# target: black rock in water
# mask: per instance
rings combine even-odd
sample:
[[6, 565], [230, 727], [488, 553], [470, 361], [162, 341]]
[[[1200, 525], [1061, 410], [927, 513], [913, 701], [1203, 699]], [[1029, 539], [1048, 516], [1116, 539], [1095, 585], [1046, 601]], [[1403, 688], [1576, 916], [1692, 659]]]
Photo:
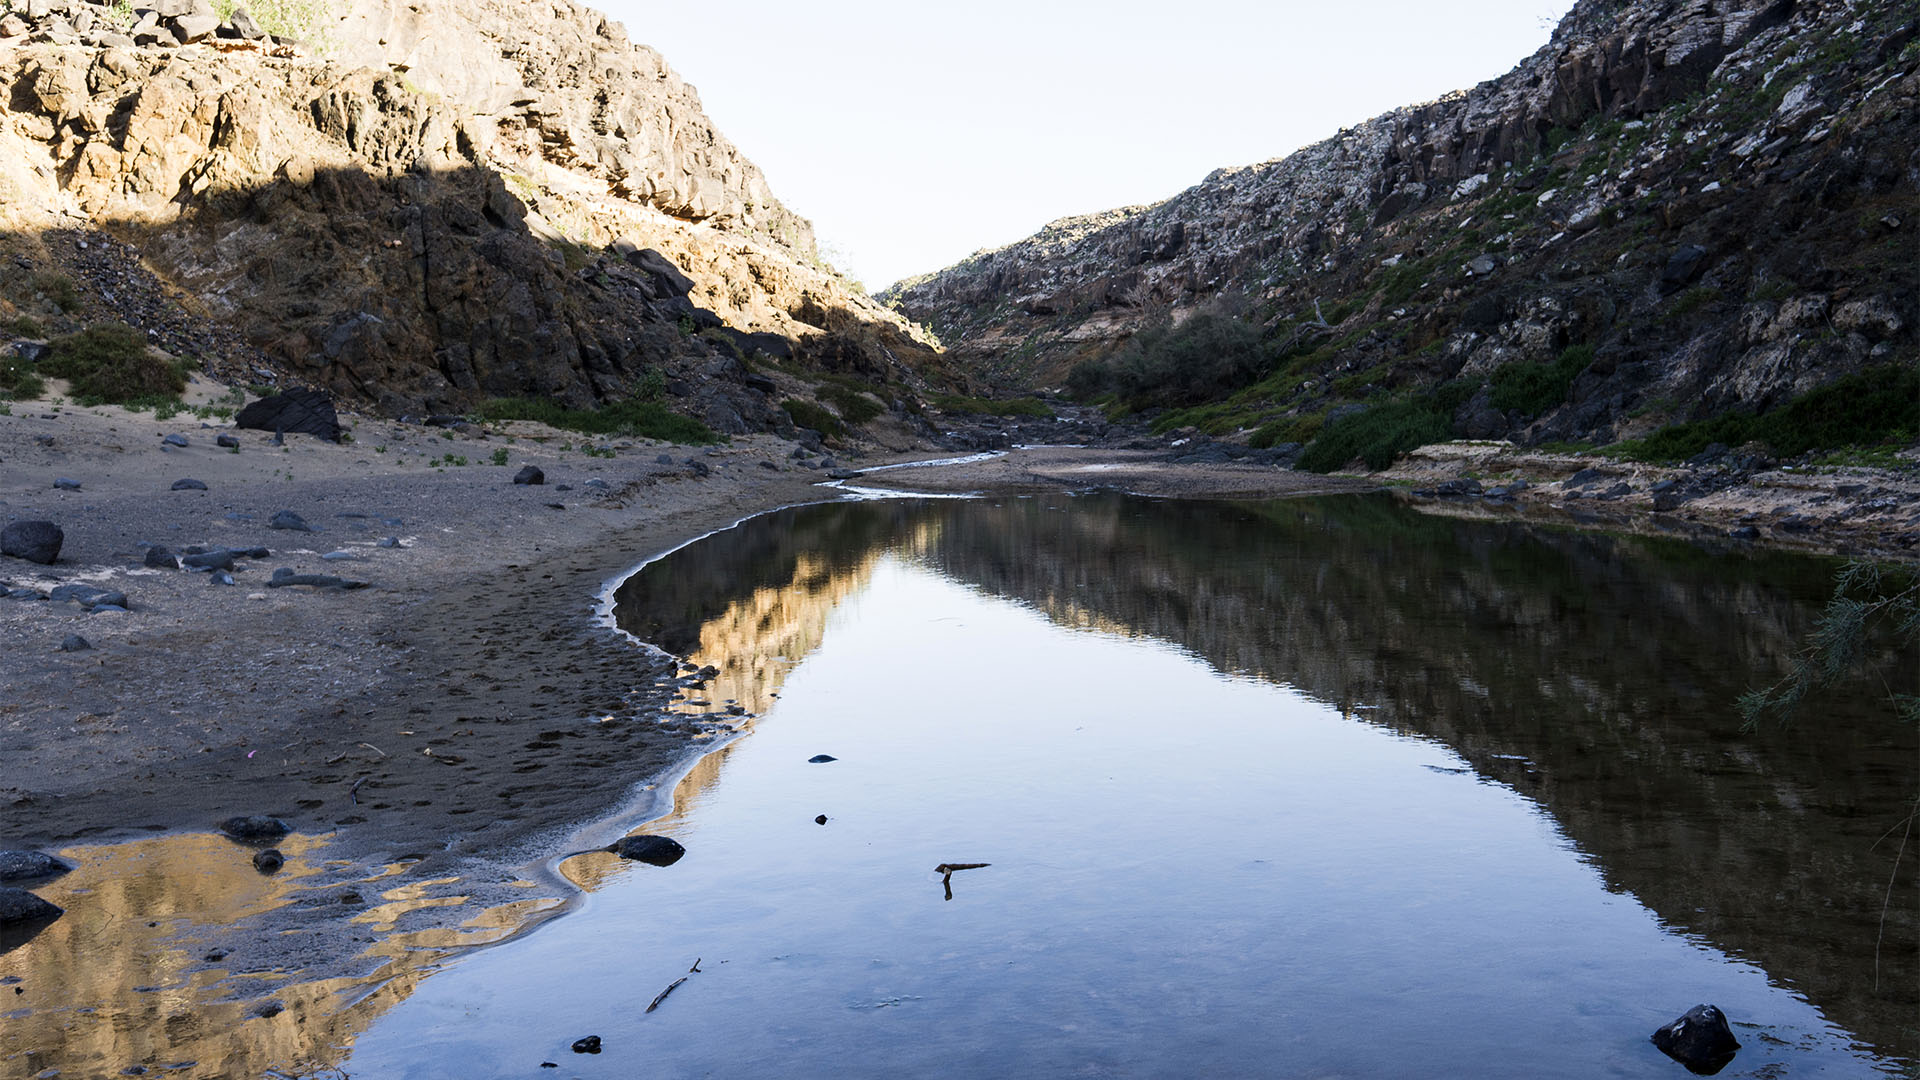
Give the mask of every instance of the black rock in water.
[[8, 882], [56, 877], [71, 870], [72, 866], [57, 858], [38, 851], [24, 850], [0, 850], [0, 882]]
[[624, 859], [639, 861], [662, 867], [673, 865], [685, 855], [685, 848], [676, 841], [665, 837], [645, 835], [623, 837], [606, 849]]
[[171, 485], [170, 490], [176, 491], [193, 490], [206, 491], [209, 487], [202, 481], [191, 478], [182, 478]]
[[178, 569], [179, 562], [167, 546], [156, 545], [146, 550], [142, 565], [148, 568], [161, 569]]
[[275, 840], [288, 834], [291, 830], [290, 826], [282, 820], [270, 816], [234, 816], [220, 823], [219, 829], [231, 838], [242, 840]]
[[276, 872], [284, 866], [285, 860], [281, 852], [274, 848], [270, 848], [253, 855], [252, 863], [256, 870], [264, 874], [271, 874]]
[[304, 520], [301, 516], [290, 510], [281, 510], [274, 512], [269, 521], [269, 528], [281, 530], [312, 532], [313, 530]]
[[289, 432], [311, 435], [338, 443], [342, 432], [332, 400], [324, 391], [309, 389], [294, 389], [250, 403], [235, 417], [235, 425], [241, 428], [275, 432], [277, 436]]
[[12, 887], [0, 887], [0, 925], [55, 919], [64, 913], [62, 909], [23, 889]]
[[816, 816], [815, 820], [816, 824], [823, 825], [827, 824], [829, 820], [828, 816], [824, 814], [821, 814]]
[[1712, 1004], [1700, 1004], [1652, 1034], [1651, 1040], [1659, 1049], [1694, 1073], [1700, 1075], [1714, 1075], [1721, 1071], [1734, 1057], [1741, 1046], [1732, 1033], [1723, 1013]]
[[839, 760], [832, 755], [820, 754], [807, 759], [809, 763], [827, 763]]
[[536, 486], [545, 484], [544, 472], [536, 466], [526, 465], [516, 473], [513, 479], [514, 485], [527, 485]]
[[19, 558], [42, 565], [49, 565], [56, 561], [64, 539], [64, 533], [57, 525], [46, 521], [17, 521], [0, 529], [0, 554]]
[[571, 1046], [572, 1051], [577, 1054], [598, 1054], [602, 1052], [601, 1038], [597, 1035], [584, 1037], [575, 1041]]

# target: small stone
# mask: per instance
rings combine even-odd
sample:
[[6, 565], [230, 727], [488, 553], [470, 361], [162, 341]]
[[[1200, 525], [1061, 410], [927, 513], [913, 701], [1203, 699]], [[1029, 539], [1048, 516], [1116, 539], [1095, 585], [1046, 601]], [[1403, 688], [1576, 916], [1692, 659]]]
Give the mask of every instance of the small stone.
[[839, 760], [832, 755], [822, 754], [818, 754], [808, 759], [808, 762], [817, 764], [822, 763], [827, 763]]
[[79, 491], [83, 488], [80, 482], [69, 478], [62, 477], [54, 479], [53, 486], [56, 490]]
[[829, 819], [827, 815], [821, 814], [816, 816], [815, 821], [817, 825], [824, 825], [828, 823]]
[[684, 847], [676, 841], [666, 837], [643, 835], [622, 837], [606, 849], [624, 859], [644, 862], [650, 865], [665, 867], [672, 865], [681, 859], [685, 853]]
[[1700, 1004], [1652, 1034], [1651, 1041], [1664, 1053], [1696, 1074], [1711, 1075], [1718, 1072], [1733, 1059], [1741, 1045], [1733, 1035], [1723, 1013], [1711, 1004]]
[[230, 449], [238, 449], [241, 445], [238, 438], [230, 434], [223, 433], [216, 436], [216, 445], [221, 448]]
[[357, 558], [352, 553], [342, 550], [336, 550], [325, 554], [320, 557], [327, 561], [353, 561]]
[[143, 559], [143, 564], [146, 568], [171, 570], [179, 568], [179, 562], [169, 548], [161, 545], [155, 545], [147, 550]]
[[610, 484], [603, 479], [596, 477], [587, 479], [584, 483], [584, 486], [590, 489], [603, 491], [610, 489]]
[[65, 637], [58, 648], [59, 651], [71, 653], [92, 650], [93, 646], [83, 637], [77, 634], [70, 634]]
[[180, 434], [175, 433], [164, 436], [162, 444], [177, 447], [188, 447], [190, 443], [187, 437]]
[[281, 852], [273, 848], [269, 848], [254, 855], [251, 861], [256, 870], [263, 874], [272, 874], [284, 867], [285, 859]]
[[228, 571], [234, 568], [236, 553], [228, 548], [218, 550], [186, 555], [182, 560], [183, 565], [190, 569], [201, 570]]
[[197, 479], [189, 478], [183, 478], [172, 483], [170, 490], [177, 491], [194, 490], [203, 491], [208, 490], [207, 484]]
[[234, 577], [228, 572], [217, 571], [210, 575], [209, 582], [209, 586], [232, 586], [236, 583]]
[[386, 549], [396, 549], [402, 547], [401, 543], [397, 537], [389, 536], [380, 539], [377, 544], [378, 547]]
[[56, 561], [64, 539], [64, 532], [56, 525], [47, 521], [16, 521], [0, 529], [0, 554], [23, 559], [40, 565], [50, 565]]
[[0, 850], [0, 881], [16, 881], [55, 877], [68, 872], [72, 869], [71, 865], [57, 858], [38, 851], [24, 850]]
[[513, 481], [514, 485], [531, 486], [536, 486], [545, 484], [545, 477], [543, 471], [534, 465], [526, 465], [515, 474]]
[[670, 454], [663, 453], [658, 455], [655, 460], [657, 464], [670, 466], [676, 463]]
[[206, 953], [203, 959], [207, 962], [218, 962], [223, 960], [230, 955], [227, 950], [217, 948]]
[[573, 1042], [571, 1046], [572, 1052], [579, 1054], [598, 1054], [602, 1052], [602, 1045], [601, 1038], [596, 1035], [581, 1038]]
[[291, 833], [291, 827], [281, 819], [264, 815], [232, 817], [220, 823], [219, 829], [231, 838], [243, 840], [274, 840]]
[[315, 531], [304, 520], [301, 516], [290, 510], [281, 510], [274, 512], [269, 521], [269, 528], [280, 530], [310, 532]]

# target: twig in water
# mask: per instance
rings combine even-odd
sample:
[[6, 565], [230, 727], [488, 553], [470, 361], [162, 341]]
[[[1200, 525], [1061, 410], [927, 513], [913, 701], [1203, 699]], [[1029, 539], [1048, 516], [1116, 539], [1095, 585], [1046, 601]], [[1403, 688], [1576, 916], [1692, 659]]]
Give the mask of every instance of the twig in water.
[[674, 981], [656, 996], [643, 1012], [651, 1013], [680, 985], [688, 980], [688, 976], [682, 976]]
[[950, 901], [954, 898], [951, 886], [951, 876], [955, 871], [985, 868], [991, 865], [987, 863], [943, 863], [935, 868], [935, 872], [942, 874], [942, 882], [946, 900]]

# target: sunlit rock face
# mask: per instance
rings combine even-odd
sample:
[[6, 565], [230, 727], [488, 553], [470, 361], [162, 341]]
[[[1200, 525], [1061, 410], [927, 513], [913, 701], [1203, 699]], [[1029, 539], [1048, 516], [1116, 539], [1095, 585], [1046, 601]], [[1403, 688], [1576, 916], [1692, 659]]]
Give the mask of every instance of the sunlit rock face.
[[[689, 410], [735, 432], [782, 426], [782, 415], [739, 367], [741, 344], [694, 336], [721, 327], [778, 335], [803, 363], [880, 371], [889, 348], [905, 363], [933, 362], [928, 338], [819, 263], [810, 224], [781, 205], [758, 168], [705, 117], [697, 95], [655, 51], [629, 41], [620, 25], [579, 4], [445, 0], [413, 5], [364, 0], [331, 13], [321, 4], [297, 41], [211, 39], [190, 44], [121, 33], [79, 0], [50, 0], [30, 33], [1, 40], [0, 239], [39, 271], [65, 274], [100, 317], [130, 318], [230, 375], [264, 363], [310, 384], [394, 411], [460, 411], [489, 396], [555, 397], [579, 406], [625, 397], [648, 368], [664, 369]], [[169, 285], [179, 306], [148, 313], [114, 302], [136, 269]], [[693, 285], [675, 287], [631, 258], [653, 248]], [[239, 333], [178, 341], [171, 323], [213, 321]], [[89, 228], [114, 234], [130, 247], [86, 243]], [[81, 13], [94, 17], [83, 33], [53, 32]]]
[[[1604, 440], [1668, 418], [1761, 408], [1852, 370], [1915, 355], [1919, 274], [1910, 256], [1920, 181], [1906, 152], [1920, 136], [1920, 72], [1913, 66], [1911, 15], [1886, 6], [1747, 0], [1712, 4], [1590, 0], [1576, 5], [1544, 47], [1505, 75], [1435, 101], [1391, 111], [1271, 162], [1221, 169], [1164, 202], [1064, 220], [1028, 239], [900, 284], [884, 296], [935, 329], [963, 364], [1020, 385], [1060, 385], [1076, 362], [1105, 358], [1141, 329], [1215, 306], [1260, 324], [1301, 378], [1272, 392], [1271, 413], [1295, 415], [1518, 363], [1552, 362], [1570, 345], [1597, 346], [1569, 401], [1546, 412], [1481, 415], [1476, 436]], [[1857, 302], [1846, 330], [1818, 334], [1807, 312]]]

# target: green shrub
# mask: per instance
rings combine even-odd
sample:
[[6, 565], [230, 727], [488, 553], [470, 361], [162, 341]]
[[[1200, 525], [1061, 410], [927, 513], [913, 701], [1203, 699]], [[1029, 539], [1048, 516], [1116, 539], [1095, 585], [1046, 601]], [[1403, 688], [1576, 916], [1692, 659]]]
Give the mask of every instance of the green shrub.
[[0, 397], [19, 399], [30, 399], [39, 397], [45, 390], [44, 380], [23, 360], [10, 352], [0, 357]]
[[814, 402], [798, 399], [785, 399], [780, 404], [797, 426], [814, 430], [828, 437], [837, 437], [844, 433], [844, 426], [832, 412]]
[[673, 412], [659, 402], [630, 400], [609, 404], [596, 409], [571, 409], [549, 399], [491, 399], [479, 408], [481, 418], [494, 421], [525, 420], [544, 423], [551, 427], [588, 434], [651, 438], [679, 444], [698, 445], [719, 442], [721, 438], [701, 422]]
[[80, 307], [80, 299], [71, 279], [64, 275], [51, 272], [39, 272], [32, 276], [32, 286], [63, 312], [71, 313]]
[[1273, 365], [1256, 326], [1227, 315], [1208, 312], [1194, 315], [1178, 326], [1162, 325], [1141, 330], [1106, 361], [1082, 362], [1069, 373], [1066, 386], [1070, 395], [1082, 401], [1112, 392], [1137, 409], [1156, 405], [1174, 407], [1211, 401], [1259, 380]]
[[1693, 457], [1715, 442], [1732, 447], [1758, 440], [1780, 457], [1796, 457], [1809, 451], [1920, 440], [1920, 368], [1896, 364], [1868, 369], [1802, 395], [1776, 410], [1757, 415], [1736, 413], [1664, 427], [1643, 439], [1624, 442], [1611, 448], [1612, 454], [1633, 460], [1672, 461]]
[[1431, 399], [1397, 399], [1327, 423], [1302, 453], [1297, 466], [1321, 474], [1340, 468], [1358, 457], [1370, 470], [1385, 469], [1399, 453], [1419, 446], [1448, 439], [1451, 433], [1451, 415]]
[[38, 339], [44, 331], [43, 325], [37, 319], [25, 314], [15, 317], [6, 324], [7, 330], [18, 337]]
[[1553, 364], [1517, 363], [1503, 365], [1491, 374], [1492, 405], [1503, 412], [1517, 410], [1528, 416], [1537, 416], [1565, 402], [1576, 377], [1592, 363], [1595, 349], [1590, 345], [1575, 345], [1564, 350]]
[[1255, 449], [1266, 449], [1285, 443], [1309, 443], [1319, 435], [1325, 421], [1324, 413], [1317, 413], [1279, 418], [1265, 423], [1253, 432], [1249, 439], [1249, 445]]
[[816, 389], [817, 396], [832, 405], [847, 424], [857, 426], [876, 418], [885, 411], [885, 406], [868, 394], [842, 385], [826, 384]]
[[1038, 398], [1022, 397], [999, 400], [948, 394], [929, 397], [929, 403], [945, 412], [1006, 417], [1015, 416], [1027, 416], [1039, 418], [1051, 418], [1054, 414], [1053, 410]]
[[148, 406], [176, 399], [187, 385], [188, 364], [154, 355], [141, 332], [122, 323], [103, 323], [50, 341], [50, 355], [39, 364], [40, 373], [69, 380], [73, 396], [83, 405], [112, 404]]

